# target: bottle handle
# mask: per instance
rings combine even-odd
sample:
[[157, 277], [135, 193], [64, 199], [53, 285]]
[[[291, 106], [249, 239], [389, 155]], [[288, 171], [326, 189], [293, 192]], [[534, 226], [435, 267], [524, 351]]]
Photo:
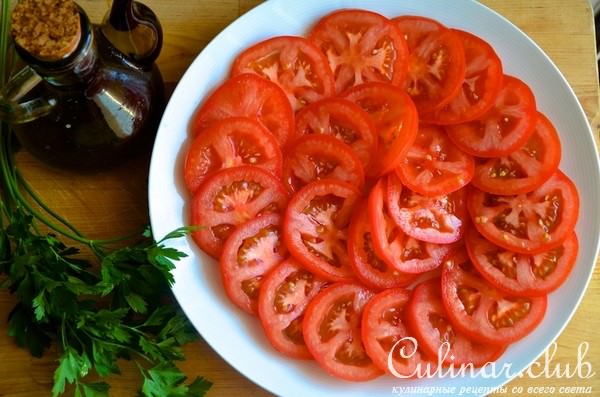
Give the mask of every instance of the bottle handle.
[[162, 47], [163, 35], [161, 25], [156, 15], [150, 8], [143, 4], [133, 0], [114, 0], [112, 6], [105, 19], [100, 29], [104, 35], [118, 50], [136, 63], [141, 66], [150, 66], [158, 57]]
[[39, 97], [20, 102], [20, 100], [41, 82], [42, 78], [29, 66], [25, 66], [6, 83], [0, 90], [0, 120], [13, 124], [19, 124], [29, 122], [49, 114], [57, 103], [56, 99], [48, 97]]

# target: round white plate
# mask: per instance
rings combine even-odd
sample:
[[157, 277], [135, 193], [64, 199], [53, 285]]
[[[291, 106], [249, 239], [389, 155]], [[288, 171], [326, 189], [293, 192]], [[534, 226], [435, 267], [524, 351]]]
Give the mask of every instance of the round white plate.
[[[497, 369], [509, 364], [512, 374], [517, 374], [534, 361], [561, 332], [579, 303], [589, 281], [597, 255], [600, 223], [600, 187], [599, 164], [591, 129], [573, 91], [557, 68], [536, 44], [506, 19], [475, 1], [409, 0], [304, 0], [300, 1], [271, 0], [255, 8], [237, 20], [222, 32], [199, 54], [179, 83], [167, 107], [160, 125], [153, 152], [149, 178], [149, 198], [151, 222], [154, 235], [159, 238], [176, 228], [187, 224], [188, 198], [182, 179], [182, 165], [189, 143], [188, 123], [205, 96], [226, 78], [232, 61], [239, 52], [251, 44], [275, 35], [302, 35], [323, 15], [340, 8], [360, 8], [372, 10], [390, 17], [405, 14], [413, 14], [431, 17], [449, 26], [469, 31], [488, 41], [495, 49], [502, 60], [505, 72], [523, 79], [534, 91], [539, 109], [549, 117], [559, 132], [562, 142], [562, 157], [561, 168], [578, 186], [581, 199], [580, 218], [576, 230], [581, 243], [577, 264], [569, 278], [559, 290], [550, 295], [547, 313], [542, 323], [526, 338], [512, 345], [496, 363]], [[200, 251], [188, 237], [167, 242], [190, 256], [178, 262], [174, 275], [176, 281], [173, 291], [182, 308], [201, 335], [226, 361], [251, 380], [277, 395], [294, 396], [388, 396], [400, 390], [392, 387], [413, 386], [455, 386], [457, 392], [463, 387], [497, 387], [511, 380], [503, 374], [497, 377], [432, 378], [416, 381], [384, 376], [370, 382], [357, 384], [330, 378], [313, 362], [294, 361], [278, 355], [266, 340], [257, 319], [243, 313], [229, 302], [223, 291], [216, 262]]]

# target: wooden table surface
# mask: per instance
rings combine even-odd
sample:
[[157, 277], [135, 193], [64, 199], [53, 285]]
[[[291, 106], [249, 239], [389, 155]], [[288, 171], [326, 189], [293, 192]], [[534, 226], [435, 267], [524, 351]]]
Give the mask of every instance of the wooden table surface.
[[[148, 156], [141, 156], [116, 169], [91, 175], [77, 175], [46, 168], [26, 153], [19, 153], [18, 163], [25, 175], [43, 198], [54, 208], [91, 237], [112, 236], [138, 230], [148, 222], [146, 193]], [[549, 55], [562, 71], [574, 89], [597, 133], [600, 124], [595, 121], [598, 111], [598, 84], [592, 11], [586, 0], [484, 0], [483, 2], [505, 16], [531, 36]], [[254, 0], [178, 0], [174, 1], [142, 0], [158, 14], [164, 29], [164, 47], [158, 62], [167, 82], [176, 82], [200, 50], [221, 30], [240, 15], [261, 2]], [[551, 363], [574, 366], [577, 360], [577, 348], [582, 340], [590, 343], [590, 349], [586, 357], [598, 374], [591, 379], [517, 379], [509, 384], [509, 396], [512, 386], [522, 386], [525, 392], [531, 386], [591, 386], [596, 396], [600, 391], [600, 312], [597, 305], [600, 301], [600, 270], [596, 269], [592, 281], [578, 310], [558, 340], [558, 349]], [[6, 321], [0, 321], [0, 396], [49, 396], [56, 356], [52, 351], [42, 359], [34, 359], [18, 348], [6, 334]], [[202, 341], [186, 346], [187, 361], [180, 364], [190, 377], [203, 375], [215, 383], [210, 396], [262, 396], [268, 393], [231, 368]], [[134, 396], [139, 384], [136, 369], [125, 363], [122, 376], [109, 378], [113, 396]], [[86, 10], [94, 21], [99, 21], [111, 1], [79, 0], [79, 4]], [[11, 296], [3, 290], [0, 294], [0, 313], [5, 317], [15, 302]]]

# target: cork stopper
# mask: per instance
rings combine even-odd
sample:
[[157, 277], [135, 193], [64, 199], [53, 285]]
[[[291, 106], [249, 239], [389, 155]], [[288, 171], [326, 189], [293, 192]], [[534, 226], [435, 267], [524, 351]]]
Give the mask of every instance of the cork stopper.
[[17, 45], [36, 58], [45, 61], [56, 61], [66, 58], [77, 48], [81, 35], [80, 19], [78, 9], [73, 0], [20, 0], [14, 9], [12, 15], [12, 36]]

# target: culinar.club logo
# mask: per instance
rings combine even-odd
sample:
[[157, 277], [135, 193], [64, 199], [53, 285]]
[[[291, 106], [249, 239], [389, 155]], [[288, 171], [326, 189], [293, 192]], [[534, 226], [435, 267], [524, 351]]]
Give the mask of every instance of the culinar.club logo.
[[[396, 367], [398, 361], [405, 361], [413, 359], [418, 351], [418, 343], [416, 339], [411, 337], [404, 337], [396, 342], [390, 352], [387, 360], [389, 372], [398, 379], [417, 378], [471, 378], [496, 379], [501, 378], [506, 381], [514, 378], [526, 377], [534, 379], [590, 379], [596, 375], [592, 365], [586, 358], [590, 349], [589, 342], [583, 341], [578, 345], [575, 362], [561, 363], [553, 361], [558, 348], [554, 341], [540, 358], [524, 370], [516, 372], [511, 362], [488, 362], [477, 368], [471, 363], [453, 363], [454, 358], [449, 343], [445, 342], [440, 345], [436, 359], [431, 361], [418, 360], [410, 374], [405, 371], [399, 372]], [[449, 393], [459, 395], [468, 394], [511, 393], [511, 389], [504, 387], [495, 387], [485, 391], [475, 390], [470, 387], [459, 387], [419, 386], [406, 386], [393, 387], [392, 393], [397, 394], [404, 394], [408, 393], [430, 395], [445, 394]], [[579, 385], [560, 389], [561, 394], [593, 394], [592, 386]], [[542, 392], [559, 392], [558, 387], [548, 386], [534, 387]], [[517, 392], [538, 393], [532, 388], [524, 388], [519, 386]]]

